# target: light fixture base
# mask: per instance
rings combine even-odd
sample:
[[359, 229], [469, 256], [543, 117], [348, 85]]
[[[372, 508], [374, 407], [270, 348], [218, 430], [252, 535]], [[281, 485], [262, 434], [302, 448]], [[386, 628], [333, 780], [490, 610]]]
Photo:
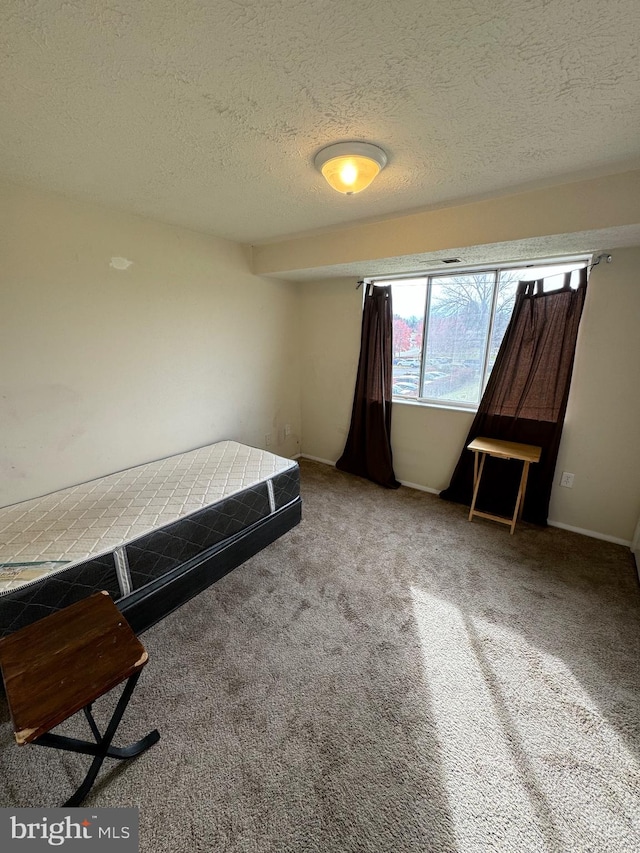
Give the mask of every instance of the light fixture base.
[[315, 167], [321, 172], [329, 184], [337, 191], [347, 195], [352, 195], [366, 188], [387, 164], [388, 160], [386, 153], [378, 146], [365, 142], [352, 141], [331, 144], [321, 149], [314, 158]]

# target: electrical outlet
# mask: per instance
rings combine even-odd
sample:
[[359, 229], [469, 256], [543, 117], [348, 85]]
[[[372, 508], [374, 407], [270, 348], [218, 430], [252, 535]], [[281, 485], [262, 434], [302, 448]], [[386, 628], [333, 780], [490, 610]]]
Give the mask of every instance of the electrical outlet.
[[560, 481], [560, 485], [567, 488], [572, 488], [574, 481], [574, 474], [569, 472], [563, 472]]
[[266, 435], [265, 433], [265, 446], [270, 446], [271, 444], [272, 438], [271, 433], [267, 433]]
[[290, 435], [291, 433], [291, 425], [287, 423], [284, 427], [284, 436], [286, 437]]

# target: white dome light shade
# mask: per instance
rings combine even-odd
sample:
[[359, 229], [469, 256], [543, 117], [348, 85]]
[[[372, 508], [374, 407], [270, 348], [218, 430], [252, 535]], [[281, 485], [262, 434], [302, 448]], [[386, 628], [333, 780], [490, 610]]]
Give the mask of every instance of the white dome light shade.
[[360, 142], [344, 142], [330, 145], [320, 150], [316, 156], [314, 162], [316, 167], [323, 175], [331, 187], [342, 194], [351, 195], [359, 192], [367, 187], [387, 164], [387, 155], [381, 148], [370, 143]]

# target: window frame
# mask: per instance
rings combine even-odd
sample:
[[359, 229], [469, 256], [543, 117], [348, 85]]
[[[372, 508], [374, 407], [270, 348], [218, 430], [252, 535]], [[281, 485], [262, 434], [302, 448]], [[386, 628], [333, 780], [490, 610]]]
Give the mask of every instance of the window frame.
[[[422, 396], [408, 397], [392, 394], [392, 400], [399, 403], [470, 412], [477, 411], [493, 368], [489, 369], [489, 359], [496, 314], [500, 276], [503, 271], [518, 269], [539, 269], [543, 267], [557, 267], [575, 264], [572, 271], [586, 266], [589, 272], [594, 253], [588, 253], [535, 260], [531, 259], [481, 265], [465, 265], [451, 269], [435, 268], [417, 272], [368, 278], [368, 281], [379, 287], [410, 280], [424, 280], [426, 284], [425, 306], [423, 317], [423, 336], [420, 353], [419, 391], [424, 388], [424, 378], [433, 279], [466, 275], [493, 273], [494, 277], [490, 316], [485, 341], [479, 400], [476, 402], [460, 401]], [[530, 280], [522, 277], [521, 281]]]

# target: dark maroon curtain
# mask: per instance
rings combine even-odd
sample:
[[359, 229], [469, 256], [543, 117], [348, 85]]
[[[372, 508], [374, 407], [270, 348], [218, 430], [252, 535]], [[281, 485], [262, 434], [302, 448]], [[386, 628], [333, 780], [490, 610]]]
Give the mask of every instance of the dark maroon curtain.
[[[541, 462], [531, 465], [523, 510], [523, 519], [546, 526], [550, 497], [567, 402], [579, 323], [586, 293], [587, 269], [580, 270], [578, 289], [570, 288], [571, 273], [565, 274], [563, 288], [545, 293], [543, 280], [519, 283], [513, 312], [488, 383], [449, 486], [440, 497], [469, 505], [472, 499], [473, 481], [473, 453], [466, 448], [470, 441], [479, 436], [542, 446]], [[493, 514], [512, 516], [523, 463], [487, 457], [476, 507]]]
[[388, 488], [398, 488], [400, 484], [394, 476], [390, 439], [392, 382], [392, 306], [391, 287], [366, 284], [361, 335], [361, 346], [350, 428], [343, 454], [336, 464], [339, 469], [363, 477]]

